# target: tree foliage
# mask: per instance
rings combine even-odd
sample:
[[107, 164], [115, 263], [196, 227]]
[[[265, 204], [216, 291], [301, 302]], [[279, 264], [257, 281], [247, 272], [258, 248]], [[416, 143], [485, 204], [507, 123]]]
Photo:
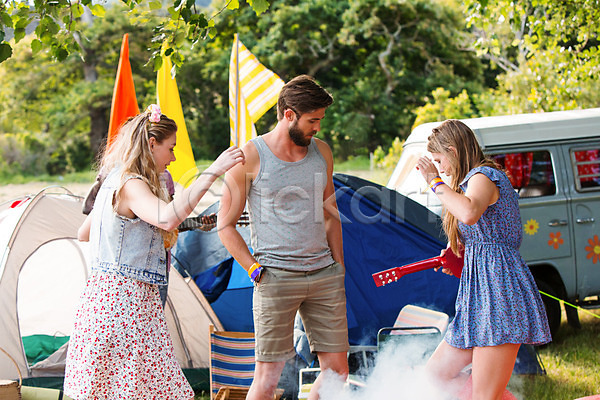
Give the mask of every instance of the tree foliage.
[[[13, 52], [7, 33], [11, 33], [16, 44], [25, 37], [28, 28], [35, 26], [34, 37], [30, 44], [31, 49], [35, 55], [42, 49], [48, 49], [52, 57], [58, 61], [63, 61], [71, 54], [85, 55], [77, 38], [81, 32], [79, 23], [89, 12], [99, 19], [106, 15], [106, 7], [91, 0], [58, 0], [54, 1], [36, 0], [32, 2], [23, 2], [7, 0], [0, 0], [0, 63], [12, 56]], [[148, 0], [120, 0], [132, 13], [162, 15], [161, 20], [154, 19], [150, 61], [157, 71], [162, 63], [161, 54], [170, 55], [176, 67], [180, 67], [184, 61], [180, 51], [187, 40], [194, 45], [216, 34], [214, 16], [209, 16], [207, 11], [197, 5], [195, 0]], [[266, 0], [246, 0], [257, 15], [268, 9], [270, 3]], [[239, 6], [239, 0], [227, 0], [215, 14], [217, 15], [227, 10], [236, 10]]]
[[[412, 0], [350, 0], [342, 3], [323, 0], [276, 0], [264, 11], [265, 3], [214, 0], [210, 28], [202, 32], [207, 40], [197, 40], [181, 25], [156, 3], [126, 3], [122, 8], [105, 5], [103, 17], [89, 21], [75, 13], [69, 29], [56, 32], [56, 41], [69, 32], [77, 46], [77, 55], [69, 51], [60, 64], [53, 63], [57, 56], [52, 47], [43, 44], [38, 33], [23, 36], [15, 30], [15, 42], [11, 42], [12, 57], [0, 64], [0, 135], [0, 148], [21, 149], [25, 160], [30, 152], [43, 152], [46, 162], [29, 163], [27, 167], [54, 170], [76, 169], [88, 164], [105, 134], [122, 33], [130, 32], [130, 56], [140, 108], [155, 100], [155, 64], [146, 64], [166, 41], [173, 40], [171, 58], [178, 67], [177, 80], [188, 130], [196, 158], [212, 158], [229, 144], [228, 84], [229, 61], [234, 32], [264, 65], [286, 81], [299, 74], [311, 74], [334, 95], [335, 100], [322, 124], [321, 137], [330, 143], [337, 158], [369, 154], [381, 146], [386, 148], [406, 137], [414, 124], [434, 120], [597, 106], [600, 99], [597, 83], [599, 78], [598, 39], [599, 0], [558, 2], [547, 0], [467, 0], [463, 6], [454, 1]], [[271, 110], [257, 122], [258, 133], [268, 132], [276, 123], [275, 110]], [[4, 3], [2, 22], [7, 27], [7, 14], [14, 29], [17, 22]], [[198, 18], [184, 12], [181, 3], [168, 3], [186, 19]], [[55, 32], [48, 20], [39, 32]], [[18, 27], [31, 26], [22, 21]]]
[[467, 0], [465, 10], [473, 36], [472, 47], [479, 55], [488, 59], [504, 72], [498, 76], [498, 89], [492, 94], [500, 100], [496, 113], [511, 113], [549, 111], [599, 106], [600, 98], [597, 82], [600, 78], [600, 53], [598, 37], [600, 33], [600, 0], [572, 0], [559, 2], [551, 0], [493, 0], [485, 1]]
[[[463, 50], [461, 39], [464, 27], [459, 8], [452, 1], [411, 0], [400, 2], [389, 0], [353, 0], [346, 2], [332, 2], [327, 0], [277, 1], [258, 17], [253, 6], [241, 3], [238, 9], [217, 15], [214, 19], [215, 35], [193, 45], [184, 39], [177, 57], [173, 52], [170, 57], [186, 61], [178, 69], [177, 78], [184, 114], [194, 153], [197, 158], [211, 158], [229, 145], [228, 80], [229, 62], [234, 33], [239, 33], [240, 39], [262, 63], [286, 81], [299, 74], [311, 74], [334, 95], [335, 101], [322, 124], [321, 137], [329, 142], [338, 158], [368, 154], [381, 145], [390, 145], [397, 136], [406, 137], [415, 118], [414, 110], [425, 103], [427, 95], [440, 86], [458, 94], [462, 89], [480, 90], [483, 83], [483, 66], [473, 52]], [[38, 38], [34, 34], [16, 43], [14, 56], [0, 65], [0, 73], [9, 74], [0, 84], [0, 93], [11, 105], [0, 112], [3, 121], [15, 121], [11, 127], [3, 126], [1, 133], [39, 135], [48, 155], [60, 154], [58, 165], [66, 169], [80, 168], [65, 159], [74, 146], [89, 153], [89, 161], [106, 133], [110, 102], [122, 33], [130, 32], [130, 56], [139, 103], [142, 108], [155, 98], [153, 65], [143, 66], [153, 52], [152, 45], [161, 19], [149, 10], [106, 7], [105, 15], [90, 22], [78, 20], [73, 27], [82, 58], [72, 53], [59, 64], [52, 64], [53, 51], [32, 52], [31, 42]], [[268, 132], [276, 122], [276, 110], [271, 110], [257, 122], [258, 133]], [[214, 9], [238, 4], [216, 0]], [[21, 104], [32, 113], [28, 119]], [[20, 88], [27, 88], [16, 96], [11, 95]], [[61, 134], [69, 140], [59, 140]]]
[[[241, 40], [257, 57], [260, 61], [286, 81], [299, 74], [308, 73], [333, 93], [335, 100], [322, 124], [322, 137], [332, 145], [337, 156], [343, 158], [352, 155], [367, 155], [382, 143], [391, 143], [396, 136], [408, 134], [414, 118], [413, 109], [423, 104], [425, 96], [440, 84], [456, 90], [466, 87], [481, 87], [482, 66], [473, 53], [461, 50], [457, 38], [463, 28], [459, 9], [428, 0], [415, 0], [400, 2], [385, 0], [355, 0], [347, 2], [334, 2], [323, 0], [304, 0], [300, 1], [273, 1], [269, 10], [258, 18], [248, 7], [241, 7], [235, 19], [224, 19], [217, 22], [218, 36], [200, 46], [213, 54], [213, 62], [199, 73], [220, 80], [218, 96], [210, 96], [227, 101], [227, 77], [229, 54], [234, 32], [238, 33]], [[271, 112], [261, 119], [257, 126], [258, 132], [266, 132], [275, 121], [275, 113]], [[223, 118], [227, 118], [227, 106], [219, 105]]]
[[479, 116], [477, 112], [473, 108], [472, 100], [469, 96], [466, 90], [464, 90], [452, 99], [450, 91], [440, 87], [431, 92], [432, 99], [426, 98], [429, 102], [416, 110], [417, 115], [413, 127], [429, 122], [442, 121], [447, 119], [470, 118]]
[[[5, 169], [29, 173], [34, 166], [38, 173], [60, 173], [89, 168], [108, 130], [108, 121], [115, 75], [123, 32], [135, 32], [135, 40], [130, 42], [130, 57], [138, 99], [147, 99], [150, 90], [154, 95], [155, 76], [152, 69], [144, 66], [150, 56], [146, 44], [152, 36], [151, 26], [142, 25], [135, 28], [119, 6], [108, 9], [104, 18], [95, 20], [93, 24], [83, 24], [78, 28], [80, 47], [85, 54], [85, 60], [73, 54], [60, 63], [55, 62], [49, 51], [41, 51], [35, 55], [31, 49], [31, 42], [37, 39], [31, 34], [16, 44], [14, 56], [0, 65], [0, 102], [3, 106], [0, 110], [0, 133], [12, 138], [7, 148], [21, 148], [17, 153], [28, 154], [31, 150], [38, 154], [36, 163], [29, 163], [26, 157], [5, 159]], [[0, 152], [6, 155], [9, 151], [3, 151], [0, 145]], [[35, 141], [23, 139], [34, 136]]]
[[516, 1], [498, 0], [469, 0], [464, 3], [469, 31], [469, 48], [480, 57], [488, 61], [500, 72], [496, 77], [496, 84], [481, 91], [465, 91], [453, 93], [441, 87], [432, 92], [427, 104], [417, 109], [416, 124], [453, 118], [464, 118], [597, 107], [600, 103], [598, 84], [600, 77], [600, 53], [598, 37], [600, 30], [600, 0], [573, 0], [560, 2], [549, 0], [520, 0]]

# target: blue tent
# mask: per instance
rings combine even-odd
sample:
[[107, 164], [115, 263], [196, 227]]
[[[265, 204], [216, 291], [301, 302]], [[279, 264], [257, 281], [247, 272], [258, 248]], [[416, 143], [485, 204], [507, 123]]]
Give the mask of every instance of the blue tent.
[[[396, 192], [371, 182], [353, 176], [336, 174], [334, 180], [338, 205], [342, 220], [346, 273], [346, 288], [350, 344], [375, 344], [378, 328], [393, 325], [400, 308], [410, 303], [445, 312], [454, 315], [454, 302], [458, 285], [458, 279], [432, 270], [424, 271], [405, 276], [398, 282], [377, 288], [371, 276], [375, 272], [438, 255], [444, 244], [439, 218], [420, 205]], [[210, 302], [214, 310], [227, 330], [252, 331], [252, 285], [245, 272], [231, 257], [221, 244], [215, 231], [208, 232], [191, 231], [182, 233], [173, 252], [175, 266], [191, 275]], [[249, 227], [237, 227], [249, 245]], [[219, 205], [214, 204], [205, 213], [214, 212]]]
[[419, 272], [405, 276], [395, 283], [377, 288], [372, 278], [373, 273], [438, 255], [445, 244], [440, 218], [422, 206], [392, 190], [353, 176], [336, 174], [334, 180], [337, 201], [342, 220], [345, 264], [347, 268], [346, 283], [349, 335], [351, 344], [375, 344], [377, 331], [383, 326], [392, 326], [401, 308], [407, 304], [417, 305], [454, 315], [454, 306], [458, 285], [458, 279], [433, 270]]

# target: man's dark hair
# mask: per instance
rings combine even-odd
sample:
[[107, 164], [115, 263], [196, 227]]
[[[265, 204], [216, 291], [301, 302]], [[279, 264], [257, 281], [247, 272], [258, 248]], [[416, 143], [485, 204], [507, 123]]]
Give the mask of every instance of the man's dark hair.
[[333, 102], [333, 96], [315, 82], [314, 78], [307, 75], [300, 75], [285, 84], [280, 93], [277, 105], [277, 117], [280, 121], [284, 115], [284, 111], [288, 108], [293, 110], [299, 118], [302, 114], [311, 112], [321, 108], [328, 108]]

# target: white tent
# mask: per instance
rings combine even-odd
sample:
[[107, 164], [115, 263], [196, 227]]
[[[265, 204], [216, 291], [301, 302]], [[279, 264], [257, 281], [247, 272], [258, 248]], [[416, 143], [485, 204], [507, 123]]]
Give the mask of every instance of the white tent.
[[[26, 197], [0, 205], [0, 345], [15, 361], [23, 378], [63, 376], [68, 340], [72, 330], [75, 310], [89, 274], [88, 252], [87, 243], [76, 241], [76, 233], [85, 216], [81, 213], [82, 199], [59, 187], [52, 187], [43, 190], [35, 196]], [[193, 281], [184, 278], [172, 268], [170, 275], [169, 291], [165, 312], [176, 354], [182, 368], [209, 368], [208, 326], [212, 324], [223, 327], [207, 301]], [[0, 352], [0, 379], [18, 379], [18, 373], [15, 364]], [[38, 362], [24, 345], [24, 341], [52, 353]]]

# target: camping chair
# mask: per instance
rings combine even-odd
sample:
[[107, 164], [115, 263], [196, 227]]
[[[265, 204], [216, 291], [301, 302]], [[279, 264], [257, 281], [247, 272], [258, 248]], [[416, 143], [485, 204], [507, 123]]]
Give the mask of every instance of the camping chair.
[[385, 327], [380, 329], [377, 336], [377, 343], [378, 351], [389, 345], [409, 345], [422, 346], [423, 350], [423, 356], [427, 355], [433, 352], [442, 339], [448, 325], [449, 319], [448, 315], [444, 313], [412, 305], [406, 305], [399, 313], [393, 327]]
[[[216, 331], [214, 325], [210, 325], [210, 381], [211, 399], [216, 400], [241, 400], [245, 399], [253, 379], [255, 364], [255, 355], [254, 351], [255, 341], [254, 333], [242, 332]], [[278, 400], [283, 394], [283, 389], [277, 389], [274, 399]]]

